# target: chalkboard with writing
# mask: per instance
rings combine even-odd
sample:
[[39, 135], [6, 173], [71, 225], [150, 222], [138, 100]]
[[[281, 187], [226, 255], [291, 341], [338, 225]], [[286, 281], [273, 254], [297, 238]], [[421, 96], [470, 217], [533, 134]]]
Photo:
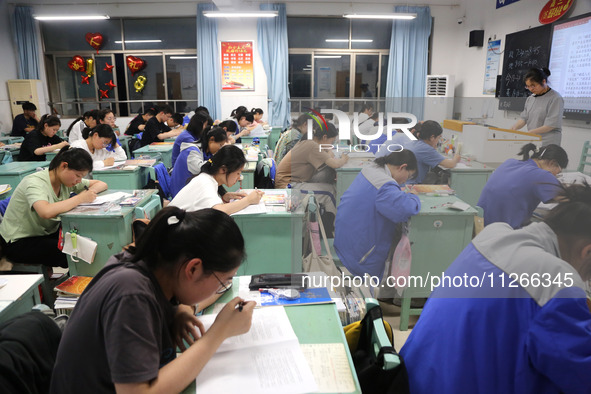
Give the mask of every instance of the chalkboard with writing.
[[499, 102], [499, 110], [523, 111], [525, 100], [529, 94], [525, 87], [523, 79], [524, 76], [530, 68], [541, 67], [547, 67], [549, 63], [550, 51], [550, 45], [551, 24], [538, 27], [506, 35]]

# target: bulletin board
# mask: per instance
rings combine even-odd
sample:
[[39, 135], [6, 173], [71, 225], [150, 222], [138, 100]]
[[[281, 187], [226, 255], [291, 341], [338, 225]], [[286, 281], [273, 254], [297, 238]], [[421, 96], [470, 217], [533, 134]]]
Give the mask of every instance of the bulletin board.
[[253, 41], [221, 41], [220, 46], [221, 59], [222, 91], [254, 91], [254, 86], [253, 43]]

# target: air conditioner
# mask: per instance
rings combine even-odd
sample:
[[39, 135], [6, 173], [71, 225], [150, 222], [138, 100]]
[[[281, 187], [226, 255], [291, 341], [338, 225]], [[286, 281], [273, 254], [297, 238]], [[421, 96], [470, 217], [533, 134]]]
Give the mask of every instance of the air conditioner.
[[39, 119], [44, 114], [48, 112], [48, 108], [45, 98], [42, 81], [38, 80], [24, 79], [19, 80], [8, 80], [6, 81], [8, 89], [11, 108], [13, 118], [22, 113], [22, 103], [28, 101], [34, 104], [37, 108], [36, 113]]
[[453, 115], [454, 95], [454, 83], [455, 79], [454, 76], [448, 75], [427, 75], [426, 80], [426, 87], [424, 111], [424, 120], [434, 120], [441, 123], [446, 119], [452, 119]]

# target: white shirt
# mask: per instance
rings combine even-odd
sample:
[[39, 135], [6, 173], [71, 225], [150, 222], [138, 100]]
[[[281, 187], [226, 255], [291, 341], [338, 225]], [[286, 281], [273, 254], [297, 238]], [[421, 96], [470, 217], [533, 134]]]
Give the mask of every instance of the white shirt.
[[74, 124], [74, 125], [70, 131], [70, 133], [68, 138], [68, 142], [71, 144], [75, 141], [79, 140], [83, 140], [82, 132], [87, 126], [84, 121], [85, 120], [81, 120]]
[[128, 159], [125, 152], [121, 146], [118, 146], [115, 150], [115, 152], [111, 152], [104, 148], [99, 149], [95, 149], [94, 153], [90, 152], [87, 142], [83, 139], [79, 139], [71, 143], [71, 147], [81, 148], [87, 151], [91, 156], [93, 160], [93, 170], [101, 169], [105, 166], [103, 160], [114, 156], [115, 161], [123, 161]]
[[214, 177], [205, 173], [203, 173], [192, 179], [185, 187], [183, 187], [170, 203], [169, 205], [178, 207], [187, 211], [195, 211], [208, 208], [211, 208], [219, 204], [223, 204], [223, 200], [218, 193], [218, 184]]

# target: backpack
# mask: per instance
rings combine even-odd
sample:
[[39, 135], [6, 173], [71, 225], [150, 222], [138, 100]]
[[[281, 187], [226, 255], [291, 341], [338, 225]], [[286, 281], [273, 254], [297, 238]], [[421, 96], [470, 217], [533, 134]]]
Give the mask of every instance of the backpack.
[[254, 186], [259, 189], [274, 189], [275, 185], [274, 181], [276, 172], [276, 167], [274, 159], [269, 158], [265, 158], [258, 162], [254, 175]]
[[129, 151], [132, 156], [134, 156], [133, 153], [136, 150], [142, 147], [141, 143], [141, 139], [137, 138], [132, 138], [128, 140], [128, 145]]

